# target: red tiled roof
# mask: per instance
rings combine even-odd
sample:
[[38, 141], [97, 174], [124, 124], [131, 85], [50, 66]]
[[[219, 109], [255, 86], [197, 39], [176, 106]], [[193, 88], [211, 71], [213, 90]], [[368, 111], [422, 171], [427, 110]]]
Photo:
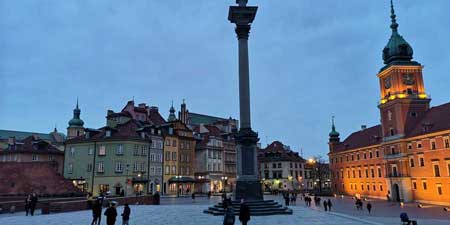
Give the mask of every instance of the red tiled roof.
[[81, 193], [70, 181], [65, 179], [62, 175], [58, 174], [56, 165], [48, 162], [2, 162], [0, 165], [0, 191], [1, 195], [19, 195], [28, 194], [34, 191], [39, 195], [42, 194], [54, 194], [77, 193]]
[[285, 145], [279, 141], [274, 141], [264, 149], [260, 149], [258, 152], [258, 160], [262, 162], [273, 161], [304, 161], [304, 159], [303, 158], [299, 156], [298, 152], [294, 152], [294, 151], [287, 149]]
[[55, 146], [47, 141], [42, 140], [39, 136], [35, 135], [32, 135], [22, 140], [16, 142], [16, 144], [7, 148], [2, 150], [0, 153], [17, 152], [17, 153], [21, 152], [22, 153], [27, 152], [39, 154], [64, 154], [64, 152], [60, 150]]
[[407, 133], [406, 137], [412, 137], [435, 132], [446, 130], [450, 130], [450, 102], [445, 104], [444, 104], [430, 108], [423, 116], [423, 117], [419, 119], [419, 122], [415, 124], [411, 130]]
[[350, 149], [354, 149], [372, 145], [380, 144], [382, 140], [382, 130], [381, 125], [377, 125], [372, 127], [361, 130], [353, 133], [349, 136], [342, 142], [341, 142], [335, 147], [334, 152], [344, 151], [345, 150]]
[[165, 120], [157, 110], [150, 110], [149, 113], [149, 120], [155, 125], [160, 125], [166, 123], [166, 121]]

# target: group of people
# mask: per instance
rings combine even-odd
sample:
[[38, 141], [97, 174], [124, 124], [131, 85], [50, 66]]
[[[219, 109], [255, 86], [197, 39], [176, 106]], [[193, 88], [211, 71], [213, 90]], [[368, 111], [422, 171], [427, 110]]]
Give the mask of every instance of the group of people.
[[35, 193], [34, 193], [27, 195], [27, 196], [25, 200], [25, 208], [26, 215], [27, 217], [30, 212], [31, 217], [32, 216], [34, 216], [34, 214], [38, 200], [37, 194]]
[[[235, 214], [231, 200], [232, 199], [226, 198], [225, 198], [222, 203], [224, 208], [224, 219], [223, 224], [226, 225], [234, 225], [235, 221]], [[250, 209], [248, 205], [246, 204], [244, 199], [241, 199], [239, 214], [239, 219], [242, 225], [247, 225], [248, 221], [250, 221]]]
[[[363, 202], [360, 198], [356, 198], [355, 202], [355, 206], [357, 210], [361, 210], [362, 212], [363, 208]], [[366, 205], [366, 208], [369, 214], [371, 213], [372, 205], [369, 201]]]
[[283, 192], [283, 197], [285, 201], [285, 205], [287, 206], [292, 205], [296, 205], [297, 195], [298, 194], [294, 192], [288, 193], [290, 192]]
[[327, 211], [331, 211], [331, 209], [333, 205], [330, 199], [326, 200], [323, 201], [324, 210]]
[[[102, 197], [98, 197], [92, 206], [93, 219], [91, 223], [91, 225], [100, 225], [101, 221], [103, 205], [104, 198]], [[113, 201], [111, 202], [110, 202], [109, 206], [104, 213], [106, 217], [106, 221], [107, 225], [114, 225], [118, 214], [117, 213], [116, 206], [117, 208], [117, 202]], [[122, 215], [121, 213], [122, 219], [122, 225], [129, 225], [131, 210], [128, 204], [124, 204], [124, 207]]]

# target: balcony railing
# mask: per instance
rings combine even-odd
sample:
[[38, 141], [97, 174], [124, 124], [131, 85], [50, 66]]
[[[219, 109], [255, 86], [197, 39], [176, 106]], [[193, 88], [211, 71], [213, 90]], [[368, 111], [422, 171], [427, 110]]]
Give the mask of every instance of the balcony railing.
[[386, 159], [394, 159], [399, 158], [406, 157], [406, 153], [397, 153], [393, 154], [387, 154], [383, 157]]
[[407, 174], [393, 173], [389, 173], [388, 176], [389, 178], [404, 177], [409, 177], [409, 175]]

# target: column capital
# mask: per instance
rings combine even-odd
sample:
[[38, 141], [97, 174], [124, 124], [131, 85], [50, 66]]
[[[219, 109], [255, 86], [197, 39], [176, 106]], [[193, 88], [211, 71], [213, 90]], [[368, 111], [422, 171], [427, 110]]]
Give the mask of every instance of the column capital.
[[237, 35], [238, 39], [244, 39], [248, 40], [251, 27], [250, 25], [237, 25], [235, 29], [235, 31]]

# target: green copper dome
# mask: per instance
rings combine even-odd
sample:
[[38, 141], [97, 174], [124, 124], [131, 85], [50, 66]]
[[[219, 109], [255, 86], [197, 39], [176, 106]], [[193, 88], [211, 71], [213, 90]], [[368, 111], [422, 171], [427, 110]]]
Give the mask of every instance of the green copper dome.
[[392, 34], [387, 44], [383, 50], [383, 58], [385, 65], [394, 62], [410, 62], [413, 57], [413, 49], [405, 39], [399, 34], [397, 29], [398, 25], [396, 21], [396, 17], [393, 6], [392, 0], [391, 1], [391, 19], [392, 23], [391, 24]]
[[84, 121], [80, 119], [80, 115], [81, 111], [78, 106], [78, 101], [77, 99], [77, 103], [76, 107], [73, 111], [73, 117], [68, 123], [70, 128], [71, 127], [83, 127], [84, 123]]
[[174, 106], [173, 108], [173, 103], [172, 101], [172, 105], [169, 111], [170, 113], [168, 119], [169, 122], [175, 121], [176, 119]]
[[331, 143], [331, 141], [335, 141], [339, 142], [340, 139], [339, 136], [340, 135], [338, 131], [337, 133], [334, 122], [334, 115], [332, 118], [332, 129], [330, 133], [329, 134], [329, 139]]

